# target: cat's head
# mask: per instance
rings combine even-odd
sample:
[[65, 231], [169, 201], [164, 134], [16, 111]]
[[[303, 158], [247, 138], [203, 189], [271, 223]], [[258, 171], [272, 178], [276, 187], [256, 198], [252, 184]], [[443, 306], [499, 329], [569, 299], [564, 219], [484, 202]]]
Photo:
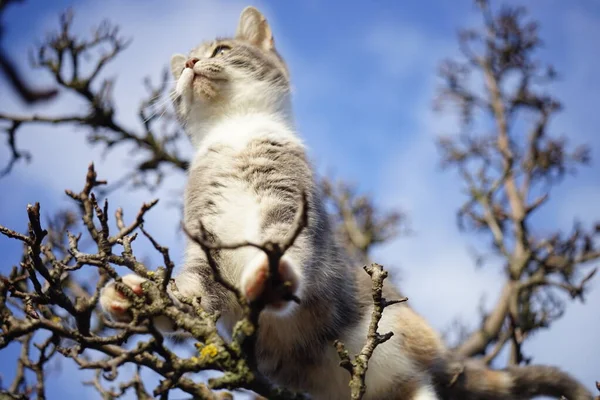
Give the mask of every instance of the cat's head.
[[174, 92], [175, 106], [180, 119], [186, 124], [203, 123], [219, 117], [237, 112], [256, 111], [263, 112], [278, 112], [286, 110], [289, 105], [290, 86], [287, 66], [274, 47], [274, 41], [270, 26], [264, 16], [255, 7], [247, 7], [242, 11], [235, 36], [230, 39], [218, 39], [203, 43], [191, 51], [188, 55], [177, 54], [171, 57], [171, 71], [176, 81]]

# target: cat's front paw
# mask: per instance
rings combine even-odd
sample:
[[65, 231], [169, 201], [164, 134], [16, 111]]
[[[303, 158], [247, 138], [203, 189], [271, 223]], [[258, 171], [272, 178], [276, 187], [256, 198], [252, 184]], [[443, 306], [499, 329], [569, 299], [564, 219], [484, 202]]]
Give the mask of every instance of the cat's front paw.
[[[112, 320], [126, 323], [131, 321], [132, 317], [130, 311], [131, 303], [127, 297], [117, 289], [114, 281], [108, 284], [102, 289], [99, 301], [103, 310], [110, 316]], [[141, 285], [146, 279], [134, 274], [129, 274], [121, 278], [123, 283], [130, 287], [135, 294], [139, 296], [143, 296], [143, 291]]]
[[264, 295], [267, 302], [267, 309], [279, 312], [284, 312], [290, 308], [291, 304], [289, 294], [298, 297], [300, 284], [300, 277], [297, 267], [290, 258], [285, 255], [281, 258], [279, 265], [279, 276], [283, 280], [283, 284], [278, 287], [274, 287], [269, 280], [269, 266], [268, 259], [265, 253], [261, 252], [247, 265], [242, 274], [241, 282], [241, 286], [243, 293], [250, 302], [254, 301]]

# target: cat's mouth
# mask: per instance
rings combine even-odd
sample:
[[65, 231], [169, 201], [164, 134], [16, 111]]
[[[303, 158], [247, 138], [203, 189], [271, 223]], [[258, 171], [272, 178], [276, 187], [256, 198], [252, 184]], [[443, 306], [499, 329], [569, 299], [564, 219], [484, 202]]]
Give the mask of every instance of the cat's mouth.
[[194, 70], [194, 75], [192, 79], [192, 81], [201, 80], [205, 80], [213, 82], [220, 81], [226, 81], [226, 79], [224, 78], [219, 77], [209, 76], [205, 74], [196, 72]]
[[186, 68], [178, 80], [176, 88], [176, 92], [184, 95], [187, 93], [193, 97], [184, 96], [193, 102], [192, 98], [207, 100], [212, 100], [216, 99], [223, 88], [222, 86], [223, 82], [228, 81], [222, 76], [217, 76], [209, 71], [205, 72]]

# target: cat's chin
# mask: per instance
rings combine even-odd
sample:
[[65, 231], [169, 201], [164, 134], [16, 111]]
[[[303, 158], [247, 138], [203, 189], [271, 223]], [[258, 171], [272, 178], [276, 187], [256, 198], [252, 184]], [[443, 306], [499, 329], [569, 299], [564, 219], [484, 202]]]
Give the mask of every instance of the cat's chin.
[[217, 82], [213, 79], [201, 74], [195, 73], [191, 68], [186, 68], [177, 81], [175, 92], [184, 99], [186, 103], [202, 102], [214, 100], [217, 96], [218, 92]]
[[207, 101], [215, 100], [218, 96], [218, 89], [217, 85], [213, 81], [206, 77], [201, 75], [196, 75], [192, 81], [192, 89], [194, 100]]

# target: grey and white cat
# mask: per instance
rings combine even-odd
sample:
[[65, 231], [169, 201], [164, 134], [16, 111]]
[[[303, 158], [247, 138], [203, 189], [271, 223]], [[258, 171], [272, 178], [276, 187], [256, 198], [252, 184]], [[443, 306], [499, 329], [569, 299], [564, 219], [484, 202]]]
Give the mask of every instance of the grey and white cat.
[[[349, 373], [339, 366], [339, 358], [332, 344], [335, 339], [342, 339], [351, 354], [357, 354], [365, 343], [372, 310], [370, 279], [364, 271], [350, 262], [335, 238], [302, 143], [295, 130], [291, 107], [289, 74], [285, 63], [275, 49], [272, 32], [264, 16], [252, 6], [242, 12], [235, 37], [203, 43], [187, 55], [174, 55], [171, 61], [171, 71], [176, 80], [175, 103], [178, 115], [195, 148], [185, 194], [185, 226], [195, 234], [200, 219], [206, 230], [224, 243], [247, 241], [261, 243], [267, 240], [281, 241], [291, 229], [304, 192], [308, 198], [308, 226], [282, 259], [280, 269], [282, 276], [291, 282], [300, 303], [276, 301], [261, 314], [256, 353], [260, 372], [274, 382], [290, 389], [308, 393], [315, 399], [349, 399]], [[394, 332], [392, 339], [377, 348], [369, 364], [365, 399], [436, 400], [435, 373], [444, 369], [447, 352], [438, 334], [407, 305], [397, 304], [386, 309], [380, 324], [379, 332]], [[183, 295], [201, 296], [203, 308], [220, 311], [226, 327], [230, 330], [239, 316], [238, 304], [225, 289], [213, 283], [204, 252], [191, 240], [187, 245], [184, 266], [175, 281]], [[255, 248], [219, 251], [216, 259], [222, 275], [231, 282], [235, 282], [249, 299], [256, 298], [264, 288], [268, 267], [266, 256]], [[480, 398], [508, 398], [513, 380], [508, 372], [485, 371], [476, 377], [489, 396]], [[127, 320], [129, 302], [110, 284], [102, 292], [101, 303], [105, 311], [117, 320]], [[122, 279], [139, 294], [142, 278], [129, 274]], [[385, 290], [386, 299], [398, 298], [399, 294], [388, 284]]]

